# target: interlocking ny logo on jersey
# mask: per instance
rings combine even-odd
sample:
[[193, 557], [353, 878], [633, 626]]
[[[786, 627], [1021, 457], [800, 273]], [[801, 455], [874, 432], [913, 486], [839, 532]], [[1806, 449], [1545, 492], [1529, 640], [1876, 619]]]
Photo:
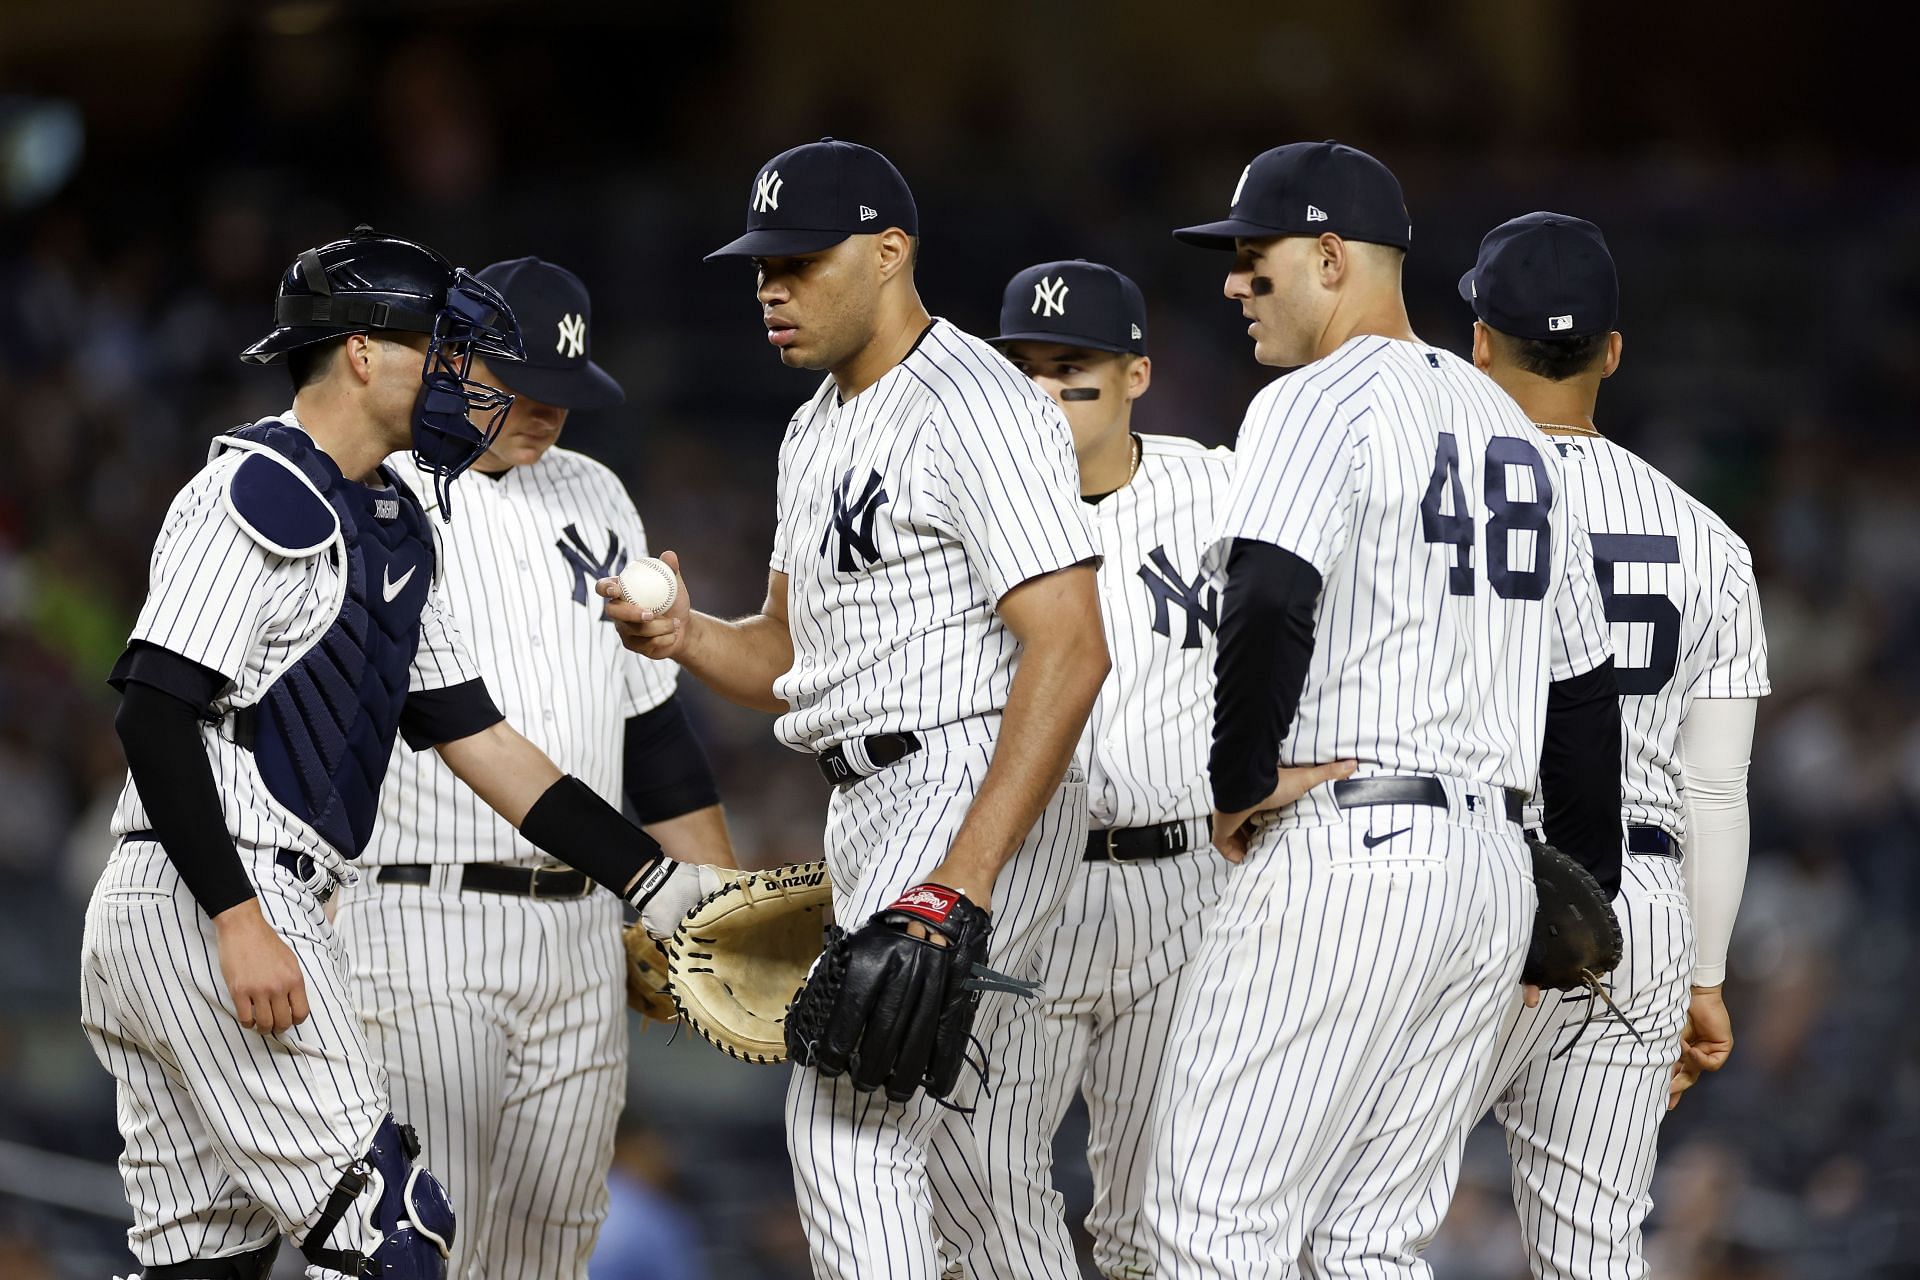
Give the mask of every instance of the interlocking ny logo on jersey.
[[1155, 611], [1152, 630], [1170, 639], [1169, 603], [1177, 604], [1186, 612], [1186, 630], [1181, 645], [1183, 649], [1199, 648], [1202, 644], [1201, 626], [1217, 633], [1217, 587], [1205, 583], [1204, 570], [1189, 583], [1174, 566], [1162, 547], [1156, 547], [1148, 554], [1152, 565], [1142, 564], [1137, 572], [1152, 594]]
[[558, 323], [559, 334], [556, 348], [557, 354], [564, 358], [577, 358], [584, 352], [586, 341], [586, 322], [583, 314], [570, 314], [562, 317]]
[[837, 568], [840, 573], [856, 572], [855, 553], [869, 566], [879, 560], [880, 553], [873, 536], [878, 509], [890, 499], [882, 484], [882, 476], [871, 470], [859, 498], [849, 501], [854, 470], [849, 467], [835, 489], [833, 497], [833, 515], [820, 543], [820, 553], [826, 556], [836, 531], [839, 535]]
[[761, 174], [756, 181], [755, 195], [750, 205], [754, 211], [763, 213], [777, 210], [779, 206], [779, 198], [783, 182], [777, 170], [770, 170]]
[[564, 538], [555, 543], [565, 563], [573, 572], [572, 599], [575, 604], [586, 605], [593, 583], [600, 579], [618, 574], [626, 564], [627, 556], [617, 536], [610, 528], [607, 532], [608, 548], [604, 557], [596, 557], [572, 523], [563, 528]]
[[1069, 287], [1064, 277], [1044, 278], [1035, 285], [1035, 295], [1030, 312], [1045, 317], [1063, 315]]

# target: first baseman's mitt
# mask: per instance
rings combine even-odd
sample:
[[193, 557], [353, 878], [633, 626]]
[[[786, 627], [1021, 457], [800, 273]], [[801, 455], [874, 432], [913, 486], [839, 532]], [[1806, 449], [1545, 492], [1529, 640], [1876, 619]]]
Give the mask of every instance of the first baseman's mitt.
[[824, 861], [816, 861], [754, 872], [740, 877], [698, 902], [666, 944], [669, 995], [688, 1024], [710, 1043], [734, 1057], [758, 1064], [786, 1061], [784, 1024], [789, 1006], [821, 951], [832, 919], [831, 886]]
[[[847, 1073], [856, 1088], [864, 1091], [884, 1087], [890, 1100], [907, 1101], [922, 1087], [934, 1099], [945, 1099], [958, 1082], [981, 992], [994, 989], [1032, 997], [1038, 986], [994, 973], [984, 965], [991, 933], [990, 914], [951, 888], [927, 882], [913, 887], [851, 934], [836, 930], [789, 1012], [785, 1030], [788, 1050], [795, 1062], [815, 1067], [828, 1078]], [[914, 936], [907, 928], [916, 920], [946, 939], [946, 943]]]
[[1528, 838], [1538, 902], [1532, 938], [1521, 981], [1543, 988], [1565, 990], [1597, 987], [1599, 976], [1610, 972], [1620, 963], [1623, 953], [1622, 933], [1611, 905], [1597, 881], [1584, 867], [1551, 845]]
[[670, 1022], [678, 1018], [678, 1010], [669, 991], [669, 970], [667, 953], [661, 943], [648, 932], [641, 923], [637, 922], [623, 929], [623, 941], [627, 958], [627, 1004], [651, 1020]]

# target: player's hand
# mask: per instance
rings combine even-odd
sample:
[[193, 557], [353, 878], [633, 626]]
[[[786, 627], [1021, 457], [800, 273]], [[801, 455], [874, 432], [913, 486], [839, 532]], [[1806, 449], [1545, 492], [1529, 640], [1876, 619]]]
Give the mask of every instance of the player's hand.
[[1527, 1009], [1533, 1009], [1539, 1006], [1543, 997], [1542, 987], [1531, 983], [1522, 983], [1523, 1003]]
[[1682, 1094], [1696, 1083], [1703, 1073], [1721, 1070], [1729, 1058], [1733, 1045], [1730, 1017], [1722, 1000], [1722, 986], [1693, 987], [1687, 1016], [1681, 1032], [1681, 1053], [1672, 1070], [1669, 1087], [1668, 1110], [1676, 1107]]
[[689, 592], [680, 572], [677, 554], [669, 549], [658, 557], [673, 569], [676, 579], [676, 594], [667, 609], [657, 613], [623, 601], [618, 577], [603, 578], [596, 583], [595, 592], [606, 600], [605, 616], [614, 622], [619, 636], [627, 648], [651, 659], [662, 660], [676, 658], [682, 651], [689, 628], [691, 613]]
[[1320, 765], [1296, 767], [1283, 766], [1277, 769], [1277, 785], [1269, 795], [1253, 808], [1235, 813], [1214, 812], [1212, 837], [1214, 846], [1229, 862], [1237, 864], [1244, 860], [1252, 837], [1251, 819], [1257, 814], [1279, 810], [1291, 805], [1321, 783], [1348, 778], [1356, 770], [1357, 761], [1345, 760]]
[[296, 956], [262, 915], [257, 897], [249, 899], [214, 916], [221, 970], [241, 1025], [268, 1035], [278, 1035], [305, 1021], [310, 1016], [303, 976]]

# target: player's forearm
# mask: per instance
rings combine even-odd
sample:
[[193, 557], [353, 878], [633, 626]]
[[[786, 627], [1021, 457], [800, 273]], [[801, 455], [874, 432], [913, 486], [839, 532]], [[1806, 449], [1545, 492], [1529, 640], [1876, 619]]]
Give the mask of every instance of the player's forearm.
[[1696, 933], [1696, 964], [1691, 982], [1696, 986], [1716, 986], [1724, 981], [1731, 935], [1744, 889], [1750, 842], [1747, 778], [1755, 713], [1754, 699], [1699, 699], [1690, 706], [1680, 730], [1680, 752], [1687, 807], [1687, 829], [1683, 870]]
[[978, 901], [987, 901], [1001, 867], [1026, 838], [1042, 811], [1059, 789], [1110, 664], [1096, 604], [1081, 625], [1025, 641], [997, 736], [993, 760], [945, 859], [942, 874], [953, 878], [940, 881]]
[[693, 611], [687, 618], [687, 637], [677, 659], [682, 667], [719, 695], [738, 704], [777, 715], [788, 711], [788, 704], [773, 694], [773, 682], [792, 668], [794, 655], [786, 620], [760, 612], [732, 621]]
[[1321, 576], [1305, 560], [1279, 547], [1254, 540], [1237, 539], [1229, 556], [1226, 593], [1222, 602], [1215, 667], [1214, 721], [1209, 773], [1215, 808], [1222, 813], [1239, 813], [1260, 803], [1273, 790], [1280, 745], [1295, 716], [1314, 648], [1314, 611], [1322, 585]]
[[668, 819], [643, 823], [643, 829], [672, 857], [681, 862], [699, 863], [734, 869], [739, 866], [732, 845], [722, 806], [717, 803]]

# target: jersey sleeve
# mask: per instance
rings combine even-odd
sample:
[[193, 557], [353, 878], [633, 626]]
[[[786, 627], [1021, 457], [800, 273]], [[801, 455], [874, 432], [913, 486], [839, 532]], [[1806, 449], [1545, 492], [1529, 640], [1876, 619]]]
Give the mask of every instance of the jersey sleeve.
[[1757, 588], [1750, 556], [1744, 545], [1735, 540], [1734, 553], [1723, 572], [1722, 604], [1713, 633], [1708, 639], [1706, 659], [1692, 689], [1690, 696], [1721, 699], [1758, 698], [1770, 693], [1766, 642], [1762, 622]]
[[1356, 443], [1349, 425], [1329, 399], [1305, 382], [1283, 378], [1261, 392], [1249, 407], [1233, 451], [1238, 464], [1206, 554], [1206, 566], [1215, 573], [1223, 570], [1235, 539], [1245, 539], [1275, 545], [1308, 563], [1325, 579], [1351, 536], [1352, 515], [1357, 498], [1354, 478]]
[[789, 573], [790, 555], [788, 521], [790, 502], [789, 488], [796, 432], [804, 415], [804, 410], [790, 421], [779, 450], [776, 480], [776, 512], [770, 566], [773, 572]]
[[[623, 648], [621, 652], [622, 718], [628, 718], [656, 709], [674, 695], [679, 667], [675, 662], [651, 659]], [[631, 561], [651, 555], [644, 523], [625, 488], [610, 474], [609, 483], [613, 491], [610, 498], [618, 533]]]
[[150, 589], [128, 640], [161, 648], [216, 672], [234, 684], [239, 683], [269, 621], [277, 598], [296, 576], [304, 578], [297, 559], [273, 555], [246, 533], [220, 500], [231, 471], [240, 461], [236, 456], [230, 464], [205, 468], [176, 498], [156, 542], [150, 563]]
[[415, 691], [426, 691], [445, 688], [481, 678], [481, 674], [466, 645], [446, 598], [440, 576], [436, 573], [422, 607], [420, 637], [409, 676], [409, 689]]
[[1563, 574], [1553, 599], [1553, 617], [1550, 626], [1550, 680], [1563, 681], [1587, 673], [1613, 657], [1610, 629], [1606, 620], [1604, 600], [1597, 579], [1590, 537], [1583, 523], [1563, 496], [1560, 502], [1566, 521], [1568, 548]]
[[1051, 398], [1009, 392], [1004, 399], [969, 401], [937, 413], [930, 425], [926, 480], [936, 497], [937, 519], [964, 544], [969, 562], [996, 602], [1022, 583], [1062, 568], [1098, 560], [1099, 553], [1085, 518], [1070, 430]]

